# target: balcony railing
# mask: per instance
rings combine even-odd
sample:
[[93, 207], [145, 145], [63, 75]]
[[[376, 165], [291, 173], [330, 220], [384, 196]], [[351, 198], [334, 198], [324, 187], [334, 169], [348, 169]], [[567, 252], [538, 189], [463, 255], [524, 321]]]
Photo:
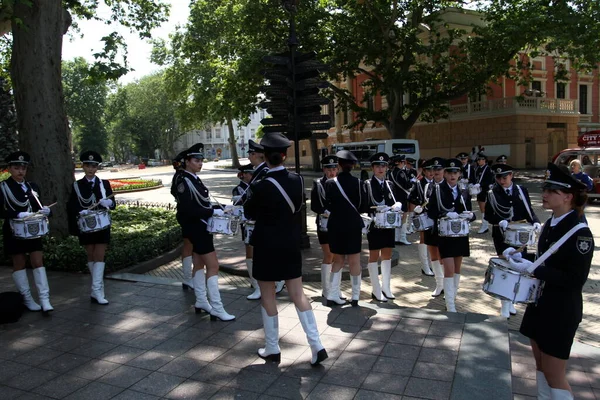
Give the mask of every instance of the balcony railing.
[[468, 118], [512, 114], [578, 114], [578, 100], [557, 99], [534, 97], [530, 98], [512, 97], [464, 104], [452, 105], [450, 107], [449, 119], [455, 120]]

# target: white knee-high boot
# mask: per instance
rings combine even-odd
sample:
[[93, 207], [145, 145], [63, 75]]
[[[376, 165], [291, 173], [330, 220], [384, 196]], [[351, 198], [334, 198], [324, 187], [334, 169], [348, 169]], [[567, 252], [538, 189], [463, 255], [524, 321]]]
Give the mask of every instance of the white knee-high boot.
[[311, 359], [311, 365], [317, 365], [329, 357], [320, 340], [320, 338], [314, 314], [312, 309], [302, 312], [296, 308], [297, 313], [311, 349], [312, 356]]
[[208, 313], [212, 312], [212, 307], [208, 301], [207, 292], [206, 281], [204, 269], [199, 269], [194, 273], [192, 286], [196, 297], [195, 308], [195, 313], [201, 313], [202, 310]]
[[261, 297], [261, 291], [257, 281], [253, 277], [253, 260], [251, 259], [246, 259], [246, 261], [249, 277], [251, 284], [254, 289], [253, 293], [247, 296], [248, 301], [249, 300], [259, 300]]
[[418, 246], [418, 250], [419, 256], [421, 263], [421, 271], [423, 275], [430, 276], [434, 276], [434, 274], [429, 265], [429, 256], [428, 252], [427, 245], [423, 243], [419, 243]]
[[486, 233], [489, 229], [489, 225], [487, 221], [484, 219], [483, 218], [481, 226], [478, 232], [476, 233], [481, 234]]
[[501, 300], [501, 306], [500, 315], [505, 318], [509, 318], [510, 316], [510, 303], [512, 303], [508, 300]]
[[443, 267], [439, 260], [431, 261], [433, 271], [435, 276], [436, 286], [435, 290], [431, 294], [432, 297], [437, 297], [441, 295], [444, 291], [444, 274]]
[[329, 283], [332, 265], [333, 264], [323, 264], [325, 263], [321, 264], [321, 273], [322, 293], [322, 297], [327, 298], [329, 290]]
[[552, 400], [551, 393], [551, 389], [547, 381], [543, 372], [538, 370], [536, 373], [537, 395], [537, 400]]
[[258, 350], [258, 356], [266, 360], [277, 362], [281, 362], [281, 353], [279, 345], [279, 335], [278, 314], [271, 316], [268, 315], [266, 310], [261, 305], [261, 311], [265, 336], [265, 347]]
[[193, 289], [193, 279], [192, 275], [193, 265], [193, 260], [192, 256], [182, 257], [182, 274], [183, 272], [182, 289], [187, 290]]
[[91, 294], [90, 298], [91, 298], [92, 303], [96, 303], [102, 305], [107, 305], [110, 303], [104, 298], [103, 289], [103, 281], [105, 266], [105, 262], [94, 262], [92, 266], [91, 273], [92, 277]]
[[40, 305], [35, 302], [32, 296], [28, 279], [26, 270], [24, 269], [13, 272], [12, 276], [16, 286], [19, 291], [23, 297], [24, 306], [25, 305], [29, 311], [39, 311], [42, 309]]
[[460, 284], [461, 274], [455, 273], [454, 276], [455, 292], [459, 292], [458, 291]]
[[554, 400], [573, 400], [574, 398], [571, 392], [567, 390], [551, 388], [551, 399]]
[[395, 299], [391, 291], [390, 285], [391, 277], [391, 260], [382, 260], [381, 263], [382, 287], [382, 292], [384, 296], [388, 299]]
[[408, 224], [411, 222], [406, 222], [404, 223], [403, 223], [400, 229], [400, 235], [399, 242], [405, 245], [410, 245], [412, 244], [407, 238]]
[[212, 307], [210, 312], [211, 320], [215, 320], [228, 321], [235, 320], [235, 316], [227, 313], [224, 308], [222, 303], [218, 285], [218, 275], [214, 275], [207, 279], [207, 288], [209, 300]]
[[351, 304], [353, 307], [357, 307], [360, 296], [361, 286], [361, 279], [362, 277], [360, 273], [359, 275], [355, 276], [351, 276], [352, 293]]
[[334, 304], [341, 305], [346, 304], [346, 301], [340, 298], [340, 285], [341, 281], [342, 269], [337, 272], [331, 272], [330, 277], [330, 285], [329, 292], [327, 298], [327, 306], [333, 306]]
[[36, 285], [38, 292], [39, 298], [43, 312], [47, 313], [54, 310], [49, 300], [49, 287], [45, 267], [33, 268], [33, 274]]
[[378, 301], [387, 302], [387, 298], [382, 294], [381, 285], [379, 279], [379, 271], [377, 262], [372, 262], [367, 265], [372, 287], [372, 292], [371, 294], [373, 299]]
[[455, 298], [456, 294], [455, 287], [455, 282], [454, 277], [444, 277], [444, 286], [445, 298], [446, 308], [448, 312], [456, 312], [455, 303]]

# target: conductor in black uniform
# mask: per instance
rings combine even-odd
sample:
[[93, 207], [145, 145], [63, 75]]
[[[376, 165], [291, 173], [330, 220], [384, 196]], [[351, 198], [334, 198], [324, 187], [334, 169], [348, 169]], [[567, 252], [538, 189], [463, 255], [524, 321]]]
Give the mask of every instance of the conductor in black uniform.
[[304, 182], [301, 176], [288, 172], [283, 165], [290, 142], [282, 133], [266, 133], [260, 143], [264, 147], [268, 169], [264, 178], [250, 187], [244, 209], [245, 216], [256, 221], [255, 228], [250, 240], [254, 248], [253, 261], [253, 275], [257, 280], [261, 290], [261, 309], [265, 335], [265, 347], [258, 350], [258, 356], [273, 361], [280, 361], [281, 355], [279, 346], [278, 317], [275, 282], [285, 280], [290, 298], [295, 305], [299, 319], [307, 337], [312, 353], [311, 364], [316, 365], [327, 358], [327, 353], [321, 343], [314, 314], [302, 287], [301, 220], [300, 211], [304, 201]]
[[537, 370], [538, 399], [573, 399], [570, 386], [566, 378], [566, 366], [575, 334], [582, 319], [583, 304], [582, 289], [588, 277], [594, 250], [594, 241], [590, 229], [584, 224], [579, 225], [580, 215], [587, 199], [586, 186], [571, 175], [566, 167], [548, 163], [548, 176], [543, 185], [543, 207], [553, 211], [552, 216], [544, 225], [538, 241], [538, 257], [545, 253], [552, 245], [566, 236], [571, 229], [575, 229], [574, 233], [548, 258], [537, 268], [524, 258], [509, 259], [512, 268], [526, 270], [545, 283], [537, 303], [528, 305], [519, 331], [530, 339]]

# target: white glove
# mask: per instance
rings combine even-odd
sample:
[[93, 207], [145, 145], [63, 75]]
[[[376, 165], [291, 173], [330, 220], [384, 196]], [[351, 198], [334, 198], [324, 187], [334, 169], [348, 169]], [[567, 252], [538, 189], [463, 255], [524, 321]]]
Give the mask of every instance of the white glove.
[[423, 207], [419, 205], [414, 208], [414, 213], [419, 214], [421, 214], [423, 211]]
[[214, 209], [213, 212], [213, 216], [220, 216], [224, 215], [224, 211], [221, 209]]
[[498, 225], [499, 225], [500, 229], [505, 230], [507, 229], [509, 222], [506, 220], [501, 220]]
[[464, 219], [471, 220], [473, 217], [473, 213], [468, 211], [465, 211], [460, 214], [460, 217]]
[[535, 270], [530, 270], [530, 269], [533, 264], [534, 263], [526, 259], [522, 259], [518, 261], [517, 261], [512, 258], [508, 260], [510, 264], [513, 269], [519, 271], [523, 272], [526, 271], [531, 273]]
[[480, 185], [479, 183], [475, 184], [474, 183], [473, 187], [478, 187], [479, 189]]
[[506, 249], [505, 249], [502, 254], [507, 260], [514, 260], [518, 262], [523, 259], [522, 258], [522, 253], [520, 252], [515, 252], [515, 248], [510, 247]]
[[459, 214], [455, 212], [449, 212], [446, 214], [446, 218], [447, 217], [451, 219], [454, 219], [459, 218]]
[[534, 224], [533, 222], [533, 227], [534, 231], [539, 232], [542, 230], [542, 225], [540, 223], [536, 222]]
[[231, 213], [233, 210], [233, 205], [225, 205], [224, 210], [225, 213]]
[[79, 215], [85, 215], [89, 214], [90, 211], [86, 209], [82, 210], [79, 213]]
[[398, 202], [395, 202], [391, 207], [392, 210], [396, 212], [398, 212], [402, 211], [402, 203]]
[[323, 214], [326, 215], [330, 215], [330, 211], [328, 210], [324, 210]]
[[410, 182], [414, 183], [418, 181], [416, 177], [413, 177], [410, 181]]
[[110, 208], [111, 207], [113, 203], [111, 199], [101, 199], [99, 202], [100, 205], [106, 208]]
[[19, 214], [18, 212], [17, 218], [22, 219], [30, 216], [34, 214], [30, 212], [20, 212]]
[[50, 208], [46, 206], [44, 206], [40, 211], [43, 215], [48, 216], [51, 212]]
[[491, 184], [488, 186], [490, 190], [493, 188], [494, 184]]

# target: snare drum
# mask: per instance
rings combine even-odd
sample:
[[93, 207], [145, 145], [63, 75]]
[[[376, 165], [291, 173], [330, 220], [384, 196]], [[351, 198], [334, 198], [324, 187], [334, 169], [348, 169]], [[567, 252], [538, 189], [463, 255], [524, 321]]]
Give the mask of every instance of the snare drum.
[[431, 229], [434, 225], [434, 221], [426, 214], [428, 213], [423, 213], [419, 214], [414, 214], [412, 218], [412, 223], [415, 229], [415, 231], [420, 231], [418, 232], [425, 231]]
[[94, 211], [89, 211], [89, 213], [84, 215], [79, 215], [77, 221], [79, 229], [81, 233], [91, 233], [106, 229], [111, 225], [110, 213], [106, 210], [96, 210]]
[[387, 211], [385, 212], [376, 212], [374, 222], [375, 228], [382, 229], [394, 229], [402, 226], [402, 212]]
[[243, 206], [233, 206], [232, 209], [231, 215], [241, 219], [243, 216], [244, 211]]
[[372, 218], [366, 215], [361, 214], [361, 217], [363, 221], [363, 226], [362, 233], [365, 237], [368, 234], [372, 220]]
[[255, 221], [246, 221], [244, 225], [245, 238], [244, 241], [245, 244], [249, 245], [252, 234], [255, 227]]
[[224, 215], [214, 216], [214, 215], [208, 219], [207, 224], [207, 231], [214, 234], [235, 235], [237, 232], [239, 224], [239, 220], [237, 217], [230, 215]]
[[537, 233], [534, 229], [532, 225], [525, 223], [516, 223], [510, 222], [506, 229], [503, 233], [505, 243], [511, 246], [519, 247], [524, 245], [528, 246], [532, 246], [536, 244], [537, 238]]
[[476, 186], [473, 185], [469, 186], [469, 194], [472, 196], [477, 196], [481, 191], [481, 186]]
[[319, 223], [318, 230], [321, 232], [326, 232], [328, 231], [327, 227], [328, 223], [329, 214], [320, 214], [319, 217]]
[[512, 270], [508, 261], [504, 259], [496, 258], [491, 258], [486, 272], [482, 289], [485, 293], [493, 297], [503, 300], [508, 300], [514, 303], [522, 303], [527, 304], [536, 302], [541, 292], [541, 281], [526, 272], [521, 272]]
[[453, 218], [443, 217], [438, 220], [438, 228], [440, 237], [463, 237], [468, 236], [469, 232], [470, 225], [468, 220], [460, 218]]
[[35, 215], [25, 219], [10, 219], [10, 226], [14, 237], [18, 239], [36, 239], [42, 237], [49, 233], [48, 224], [48, 220], [46, 216], [42, 215]]
[[462, 191], [467, 189], [468, 185], [468, 180], [466, 179], [462, 179], [458, 181], [458, 189]]

